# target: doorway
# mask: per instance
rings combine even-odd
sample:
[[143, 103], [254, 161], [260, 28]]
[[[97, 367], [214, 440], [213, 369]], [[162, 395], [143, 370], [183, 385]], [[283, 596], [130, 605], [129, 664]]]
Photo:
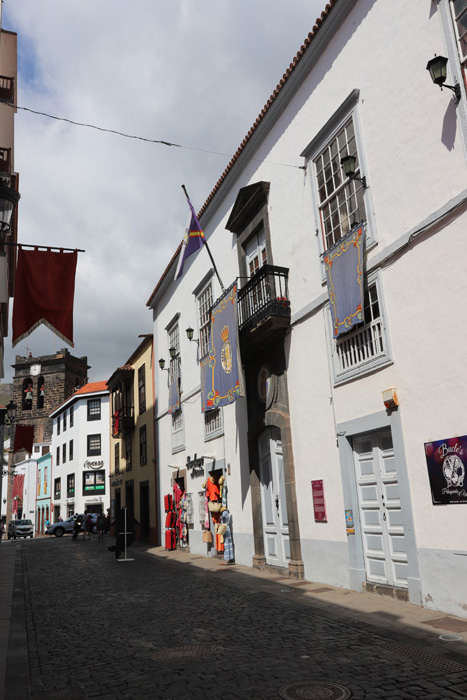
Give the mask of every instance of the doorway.
[[149, 540], [150, 530], [150, 516], [149, 493], [149, 482], [144, 482], [140, 484], [140, 522], [141, 526], [140, 533], [140, 539]]
[[265, 558], [267, 564], [286, 568], [290, 559], [289, 527], [285, 486], [281, 434], [280, 429], [275, 427], [269, 427], [261, 435], [258, 441], [260, 470], [261, 496]]
[[355, 436], [353, 440], [353, 452], [366, 577], [369, 582], [403, 588], [408, 588], [408, 559], [405, 533], [406, 527], [403, 509], [401, 505], [399, 481], [392, 437], [391, 428], [385, 429]]

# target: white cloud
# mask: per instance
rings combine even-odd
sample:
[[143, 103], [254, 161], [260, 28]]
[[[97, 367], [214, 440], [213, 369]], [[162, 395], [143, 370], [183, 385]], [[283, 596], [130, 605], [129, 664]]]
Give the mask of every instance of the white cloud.
[[[292, 60], [325, 4], [324, 0], [137, 0], [130, 3], [118, 0], [4, 0], [2, 27], [18, 33], [19, 71], [19, 104], [39, 111], [152, 139], [162, 139], [190, 147], [233, 154]], [[195, 208], [200, 208], [231, 158], [133, 140], [48, 119], [19, 110], [16, 119], [15, 165], [20, 175], [19, 242], [83, 248], [78, 261], [75, 303], [75, 355], [88, 355], [91, 381], [106, 379], [125, 362], [139, 343], [138, 334], [152, 331], [152, 319], [147, 300], [183, 235], [187, 212], [181, 185], [186, 184]], [[48, 331], [39, 328], [27, 341], [34, 355], [51, 354], [64, 345]], [[25, 355], [25, 342], [12, 351], [6, 339], [5, 381], [16, 354]]]

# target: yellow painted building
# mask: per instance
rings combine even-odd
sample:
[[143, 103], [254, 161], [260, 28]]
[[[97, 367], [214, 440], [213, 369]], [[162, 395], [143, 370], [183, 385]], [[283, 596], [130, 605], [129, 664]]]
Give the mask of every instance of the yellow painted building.
[[124, 366], [117, 368], [108, 381], [111, 405], [110, 470], [111, 498], [111, 515], [113, 520], [125, 506], [138, 522], [137, 536], [140, 540], [155, 545], [160, 542], [156, 468], [155, 431], [154, 412], [155, 408], [154, 393], [154, 366], [153, 335], [146, 335]]

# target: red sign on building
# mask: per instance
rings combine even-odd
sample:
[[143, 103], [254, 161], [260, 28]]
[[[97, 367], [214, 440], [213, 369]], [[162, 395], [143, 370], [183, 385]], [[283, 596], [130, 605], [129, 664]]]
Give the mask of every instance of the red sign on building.
[[323, 480], [311, 480], [313, 500], [314, 514], [315, 522], [327, 522], [325, 502], [324, 495], [324, 489]]

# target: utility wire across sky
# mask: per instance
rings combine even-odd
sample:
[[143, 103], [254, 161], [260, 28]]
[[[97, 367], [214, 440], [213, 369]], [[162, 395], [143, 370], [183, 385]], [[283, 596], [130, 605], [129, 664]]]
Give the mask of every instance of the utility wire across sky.
[[[96, 130], [103, 132], [109, 133], [130, 139], [139, 140], [145, 142], [164, 145], [169, 147], [173, 147], [232, 158], [234, 154], [231, 154], [177, 144], [164, 140], [151, 139], [140, 136], [127, 134], [119, 131], [87, 123], [83, 123], [66, 118], [51, 115], [47, 113], [16, 105], [9, 105], [13, 108], [24, 111], [58, 121], [62, 121], [73, 125]], [[304, 169], [305, 166], [294, 165], [252, 158], [253, 161], [286, 167]]]

